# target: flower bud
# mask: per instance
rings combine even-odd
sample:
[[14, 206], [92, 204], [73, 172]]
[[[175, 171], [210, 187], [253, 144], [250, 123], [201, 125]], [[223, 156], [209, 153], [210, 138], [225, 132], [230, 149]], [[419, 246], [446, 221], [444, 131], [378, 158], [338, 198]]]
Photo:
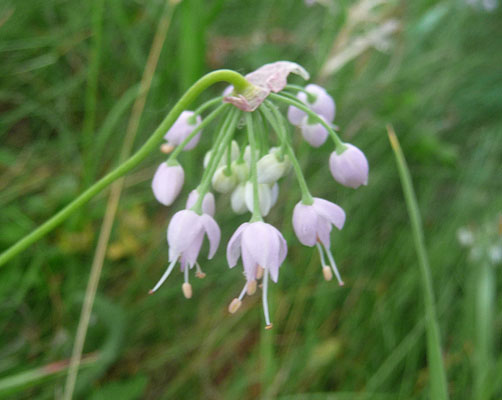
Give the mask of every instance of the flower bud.
[[[325, 89], [315, 84], [309, 84], [304, 89], [313, 96], [309, 96], [303, 92], [297, 93], [297, 98], [307, 105], [309, 108], [327, 121], [331, 123], [334, 119], [336, 111], [336, 106], [332, 97], [327, 93]], [[291, 105], [288, 110], [288, 119], [294, 126], [300, 126], [306, 114], [305, 112]], [[313, 97], [316, 99], [311, 102], [312, 98], [308, 97]]]
[[335, 151], [330, 155], [329, 164], [331, 173], [334, 179], [343, 185], [353, 188], [356, 188], [362, 185], [367, 185], [369, 169], [368, 162], [363, 152], [359, 149], [351, 144], [345, 144], [346, 148], [340, 155]]
[[246, 162], [239, 163], [238, 161], [234, 161], [231, 166], [237, 177], [238, 182], [242, 183], [247, 181], [249, 177], [249, 167]]
[[[237, 142], [234, 139], [231, 143], [231, 161], [235, 161], [239, 157], [240, 153], [239, 147]], [[204, 157], [203, 164], [204, 168], [208, 168], [207, 167], [211, 159], [212, 153], [213, 155], [213, 150], [207, 151]], [[227, 160], [228, 148], [227, 148], [224, 153], [219, 162], [218, 165], [219, 166], [223, 165], [227, 163]]]
[[237, 176], [233, 170], [231, 170], [230, 175], [227, 175], [227, 166], [223, 165], [218, 168], [212, 178], [212, 185], [215, 190], [221, 193], [227, 193], [233, 190], [238, 183]]
[[[251, 149], [249, 145], [247, 146], [246, 146], [244, 151], [244, 155], [243, 157], [249, 167], [251, 163]], [[258, 160], [259, 156], [259, 150], [257, 149], [255, 149], [255, 160]]]
[[157, 200], [163, 205], [168, 206], [172, 204], [176, 199], [180, 192], [184, 182], [184, 173], [183, 168], [179, 165], [174, 165], [170, 166], [164, 161], [156, 170], [152, 183], [152, 190]]
[[267, 183], [272, 184], [274, 183], [284, 175], [289, 168], [289, 160], [286, 155], [281, 162], [276, 155], [278, 154], [270, 153], [261, 158], [257, 163], [258, 181], [261, 184]]
[[304, 139], [312, 146], [317, 148], [321, 146], [326, 140], [328, 136], [328, 132], [324, 126], [320, 123], [309, 124], [309, 119], [306, 115], [303, 120], [301, 127], [301, 133]]
[[274, 183], [274, 184], [270, 186], [271, 192], [271, 207], [273, 207], [276, 203], [278, 199], [279, 191], [279, 187], [277, 183]]
[[[167, 141], [169, 145], [173, 146], [177, 146], [181, 144], [194, 130], [202, 121], [200, 115], [195, 116], [195, 113], [192, 111], [183, 111], [178, 118], [165, 135], [164, 137]], [[201, 132], [198, 132], [187, 144], [183, 150], [189, 150], [195, 147], [198, 143], [200, 139]]]
[[[259, 206], [262, 217], [268, 215], [272, 205], [272, 195], [270, 187], [268, 184], [258, 184], [258, 190]], [[247, 182], [245, 188], [245, 202], [247, 207], [250, 212], [253, 212], [254, 199], [253, 192], [253, 186], [252, 182]]]
[[[215, 210], [215, 200], [214, 195], [209, 191], [204, 197], [202, 204], [202, 212], [211, 216], [214, 216]], [[190, 192], [186, 204], [186, 208], [189, 209], [196, 203], [199, 197], [199, 193], [196, 188]]]
[[233, 211], [237, 214], [242, 214], [248, 211], [245, 200], [245, 184], [239, 184], [235, 189], [232, 194], [231, 197], [231, 207]]

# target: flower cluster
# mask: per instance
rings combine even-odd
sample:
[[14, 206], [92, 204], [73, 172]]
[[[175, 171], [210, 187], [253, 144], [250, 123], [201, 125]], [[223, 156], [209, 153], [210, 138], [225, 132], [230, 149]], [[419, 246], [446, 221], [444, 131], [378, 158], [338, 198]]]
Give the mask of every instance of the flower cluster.
[[[293, 170], [302, 196], [294, 209], [292, 218], [294, 231], [298, 239], [303, 245], [317, 248], [320, 256], [322, 272], [326, 280], [331, 280], [334, 273], [341, 286], [343, 282], [331, 251], [330, 233], [333, 226], [341, 231], [345, 222], [345, 212], [340, 206], [327, 200], [312, 196], [293, 149], [290, 130], [291, 125], [298, 127], [304, 139], [313, 147], [320, 147], [330, 137], [335, 145], [329, 160], [329, 168], [334, 179], [344, 186], [355, 188], [368, 183], [368, 163], [365, 156], [357, 147], [341, 141], [334, 129], [335, 102], [325, 89], [315, 84], [304, 86], [288, 85], [286, 79], [291, 72], [308, 79], [308, 73], [296, 63], [278, 62], [261, 67], [245, 77], [253, 86], [247, 93], [239, 93], [229, 86], [222, 96], [205, 103], [194, 111], [184, 111], [165, 135], [166, 143], [160, 148], [170, 156], [158, 168], [152, 182], [153, 193], [160, 203], [169, 207], [176, 200], [184, 184], [184, 171], [177, 159], [182, 150], [189, 150], [196, 146], [202, 133], [216, 118], [220, 117], [212, 147], [204, 158], [201, 182], [190, 194], [186, 203], [186, 208], [174, 214], [167, 229], [167, 239], [169, 247], [169, 266], [151, 292], [155, 292], [164, 282], [178, 262], [184, 275], [182, 290], [186, 298], [192, 297], [192, 288], [189, 281], [189, 271], [195, 267], [197, 278], [205, 277], [197, 260], [205, 235], [209, 242], [209, 260], [216, 254], [221, 238], [220, 228], [214, 218], [215, 198], [211, 191], [230, 194], [230, 207], [237, 214], [251, 213], [250, 221], [239, 226], [228, 242], [226, 254], [229, 267], [233, 269], [241, 260], [244, 270], [245, 282], [242, 291], [229, 305], [229, 313], [235, 313], [239, 308], [245, 295], [254, 295], [261, 280], [263, 306], [267, 330], [272, 327], [268, 307], [267, 294], [269, 281], [278, 282], [279, 270], [287, 255], [287, 244], [281, 232], [263, 219], [277, 202], [279, 191], [278, 181]], [[212, 108], [203, 119], [202, 114]], [[282, 111], [281, 104], [289, 108]]]

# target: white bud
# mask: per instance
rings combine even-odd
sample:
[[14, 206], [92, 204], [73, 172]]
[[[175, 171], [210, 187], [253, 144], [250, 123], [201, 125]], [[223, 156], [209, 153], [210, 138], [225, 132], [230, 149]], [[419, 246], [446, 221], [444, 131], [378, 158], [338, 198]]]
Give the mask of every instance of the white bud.
[[239, 163], [238, 161], [234, 161], [232, 164], [232, 169], [235, 173], [239, 182], [242, 183], [247, 181], [249, 177], [249, 167], [246, 162]]
[[212, 185], [215, 190], [221, 193], [228, 193], [234, 189], [237, 184], [237, 177], [233, 170], [231, 170], [230, 175], [227, 175], [227, 166], [219, 166], [212, 178]]
[[245, 201], [245, 184], [239, 184], [235, 189], [232, 194], [231, 197], [231, 207], [233, 211], [237, 214], [242, 214], [248, 211]]
[[272, 184], [274, 185], [270, 185], [271, 191], [271, 207], [273, 207], [276, 203], [278, 199], [279, 191], [279, 187], [277, 183]]
[[288, 161], [286, 155], [281, 162], [275, 154], [269, 153], [261, 158], [257, 163], [258, 179], [258, 183], [266, 183], [270, 184], [274, 183], [284, 175], [288, 168]]
[[[272, 205], [272, 196], [270, 187], [266, 184], [258, 184], [258, 191], [259, 205], [260, 211], [262, 216], [266, 216], [269, 212]], [[252, 182], [247, 182], [245, 188], [245, 202], [247, 207], [250, 212], [253, 212], [254, 197], [253, 194], [253, 186]]]
[[[231, 151], [230, 158], [231, 156], [231, 161], [235, 161], [239, 158], [240, 152], [238, 144], [234, 139], [231, 143]], [[204, 168], [207, 168], [211, 159], [213, 153], [212, 149], [205, 154], [203, 162]], [[226, 165], [227, 161], [228, 147], [225, 151], [218, 164], [218, 166]]]
[[[249, 145], [245, 147], [243, 158], [250, 167], [251, 161], [251, 149]], [[255, 151], [255, 160], [258, 160], [259, 156], [259, 152], [257, 148]]]

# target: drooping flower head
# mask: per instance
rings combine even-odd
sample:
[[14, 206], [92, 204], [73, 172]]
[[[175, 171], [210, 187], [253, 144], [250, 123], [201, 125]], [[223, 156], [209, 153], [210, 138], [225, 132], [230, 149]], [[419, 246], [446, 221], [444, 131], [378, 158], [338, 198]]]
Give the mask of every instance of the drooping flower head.
[[[333, 226], [341, 230], [345, 221], [345, 214], [341, 207], [329, 201], [312, 197], [294, 150], [289, 130], [293, 124], [309, 144], [317, 148], [331, 138], [335, 148], [328, 165], [336, 180], [344, 185], [355, 187], [367, 183], [368, 167], [364, 154], [352, 145], [343, 143], [334, 130], [335, 102], [325, 89], [315, 84], [305, 86], [287, 85], [288, 75], [292, 72], [308, 80], [308, 74], [299, 64], [281, 61], [265, 65], [246, 75], [244, 82], [235, 79], [222, 96], [208, 101], [193, 111], [184, 111], [166, 134], [170, 157], [157, 170], [152, 185], [156, 198], [165, 205], [172, 204], [180, 192], [184, 178], [183, 170], [177, 161], [183, 151], [194, 147], [199, 140], [203, 113], [212, 108], [216, 108], [204, 116], [205, 135], [211, 134], [210, 123], [219, 116], [223, 116], [216, 125], [212, 146], [207, 152], [199, 169], [191, 169], [201, 174], [200, 184], [189, 194], [185, 209], [174, 214], [168, 226], [169, 264], [165, 273], [152, 290], [156, 291], [167, 278], [178, 262], [186, 278], [182, 287], [185, 297], [190, 298], [193, 291], [188, 279], [190, 269], [196, 268], [198, 277], [204, 276], [197, 261], [205, 235], [209, 241], [209, 258], [213, 257], [220, 241], [220, 229], [213, 218], [215, 211], [215, 197], [210, 191], [221, 193], [230, 204], [228, 208], [238, 214], [251, 213], [249, 222], [240, 225], [228, 242], [227, 260], [231, 269], [241, 260], [244, 269], [245, 283], [241, 293], [229, 305], [229, 313], [235, 313], [239, 308], [245, 295], [252, 295], [262, 287], [262, 301], [267, 329], [271, 328], [267, 294], [269, 277], [277, 283], [280, 269], [287, 255], [287, 245], [282, 233], [263, 219], [271, 213], [278, 199], [280, 181], [288, 175], [294, 173], [302, 198], [293, 211], [293, 228], [301, 244], [318, 247], [325, 279], [332, 280], [332, 270], [343, 285], [330, 248], [330, 234]], [[261, 278], [262, 286], [256, 285]], [[285, 195], [296, 195], [293, 191]]]

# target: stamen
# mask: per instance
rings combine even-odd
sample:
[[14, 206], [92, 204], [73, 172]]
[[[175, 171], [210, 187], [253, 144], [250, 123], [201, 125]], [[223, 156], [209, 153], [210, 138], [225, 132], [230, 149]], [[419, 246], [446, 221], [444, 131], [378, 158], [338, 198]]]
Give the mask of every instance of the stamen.
[[267, 296], [268, 284], [268, 276], [269, 272], [268, 269], [265, 269], [263, 279], [262, 301], [266, 325], [265, 329], [271, 329], [272, 325], [270, 321], [269, 313]]
[[240, 308], [242, 303], [240, 299], [236, 298], [235, 297], [229, 305], [228, 309], [229, 313], [234, 314]]
[[264, 272], [264, 268], [259, 265], [257, 266], [256, 275], [256, 279], [261, 279], [263, 276]]
[[246, 283], [241, 291], [240, 296], [239, 294], [238, 300], [240, 300], [241, 301], [245, 295], [247, 290], [248, 283], [246, 281]]
[[171, 262], [163, 275], [154, 288], [149, 291], [149, 294], [153, 294], [164, 282], [168, 277], [172, 271], [175, 265], [177, 260], [175, 260]]
[[167, 143], [165, 143], [160, 146], [160, 151], [165, 154], [169, 154], [173, 151], [175, 147]]
[[188, 264], [185, 264], [184, 273], [184, 279], [185, 281], [182, 286], [182, 290], [185, 298], [190, 299], [192, 296], [192, 287], [190, 283], [189, 282], [189, 268]]
[[331, 281], [333, 277], [332, 271], [331, 271], [330, 267], [326, 266], [323, 266], [322, 268], [324, 279], [327, 281]]
[[247, 283], [247, 293], [248, 295], [252, 295], [256, 292], [257, 284], [256, 280], [252, 280]]
[[330, 250], [325, 247], [324, 248], [324, 249], [326, 252], [331, 264], [331, 266], [335, 275], [336, 276], [340, 286], [344, 286], [344, 283], [341, 278], [340, 274], [338, 270], [332, 254]]
[[327, 264], [324, 255], [319, 239], [318, 238], [318, 242], [316, 244], [320, 257], [321, 261], [321, 266], [324, 278], [327, 281], [331, 281], [333, 276], [330, 268]]
[[198, 262], [196, 262], [196, 271], [195, 276], [200, 279], [204, 279], [206, 276], [206, 274], [202, 271], [200, 266]]

